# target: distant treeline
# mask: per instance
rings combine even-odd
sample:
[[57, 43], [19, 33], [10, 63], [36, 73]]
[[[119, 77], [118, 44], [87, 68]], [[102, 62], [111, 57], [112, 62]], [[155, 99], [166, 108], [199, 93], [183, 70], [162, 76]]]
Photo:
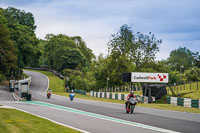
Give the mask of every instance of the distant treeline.
[[107, 44], [108, 54], [106, 55], [101, 54], [97, 57], [95, 57], [92, 50], [88, 48], [83, 39], [79, 36], [72, 37], [62, 34], [55, 35], [53, 34], [47, 34], [44, 40], [36, 38], [35, 31], [36, 27], [32, 13], [31, 13], [10, 7], [6, 9], [0, 8], [0, 80], [11, 78], [18, 78], [22, 73], [21, 69], [24, 67], [43, 67], [58, 71], [64, 75], [66, 86], [71, 89], [77, 89], [86, 90], [86, 91], [109, 87], [119, 86], [127, 84], [122, 82], [122, 72], [165, 72], [169, 73], [169, 79], [170, 83], [179, 83], [183, 81], [195, 81], [200, 80], [200, 57], [199, 52], [193, 52], [186, 48], [181, 47], [172, 51], [168, 59], [160, 61], [155, 61], [155, 55], [159, 52], [159, 48], [162, 44], [162, 40], [157, 38], [150, 32], [147, 34], [132, 31], [131, 27], [126, 25], [122, 25], [117, 33], [111, 35], [111, 38]]

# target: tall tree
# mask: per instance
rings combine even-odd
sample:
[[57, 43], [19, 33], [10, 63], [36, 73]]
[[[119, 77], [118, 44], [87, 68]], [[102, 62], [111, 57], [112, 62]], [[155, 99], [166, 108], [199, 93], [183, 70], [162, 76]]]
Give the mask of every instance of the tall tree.
[[[60, 57], [66, 53], [67, 52], [60, 52], [63, 51], [67, 51], [69, 49], [76, 49], [77, 47], [76, 45], [70, 37], [60, 34], [58, 35], [48, 34], [46, 37], [47, 41], [45, 46], [44, 48], [44, 52], [45, 56], [48, 60], [48, 64], [47, 64], [50, 68], [58, 70], [62, 67], [60, 66], [62, 65], [56, 64], [57, 60], [54, 59], [56, 59], [55, 55], [59, 55], [59, 57]], [[55, 66], [57, 65], [58, 65], [56, 69]]]
[[27, 14], [25, 11], [23, 11], [10, 7], [9, 7], [2, 12], [3, 16], [6, 18], [8, 23], [7, 26], [10, 32], [11, 40], [13, 41], [14, 45], [17, 50], [18, 59], [17, 60], [18, 67], [21, 68], [25, 66], [37, 66], [39, 63], [39, 57], [41, 54], [38, 48], [38, 41], [34, 32], [34, 31], [36, 27], [34, 22], [34, 18], [32, 14], [28, 12]]
[[8, 29], [6, 25], [4, 23], [6, 22], [2, 20], [5, 20], [3, 16], [0, 13], [0, 74], [3, 73], [3, 75], [9, 74], [11, 71], [12, 70], [16, 69], [16, 58], [15, 51], [16, 53], [13, 43], [10, 38], [10, 34]]
[[128, 55], [130, 53], [130, 49], [132, 45], [134, 40], [134, 36], [132, 31], [131, 28], [126, 25], [121, 26], [119, 32], [116, 33], [111, 35], [112, 39], [108, 42], [108, 49], [110, 53], [118, 55], [118, 57], [122, 55]]
[[139, 33], [138, 31], [138, 33], [134, 35], [131, 29], [131, 27], [126, 26], [128, 25], [123, 25], [117, 33], [112, 35], [112, 39], [109, 41], [108, 46], [110, 52], [115, 58], [119, 58], [120, 56], [124, 56], [124, 55], [130, 59], [136, 66], [136, 70], [138, 71], [142, 64], [149, 62], [154, 61], [155, 57], [155, 55], [159, 50], [159, 49], [158, 45], [161, 44], [162, 41], [155, 38], [154, 34], [151, 34], [151, 32], [147, 35], [148, 34]]
[[199, 52], [195, 52], [197, 53], [193, 53], [194, 61], [194, 65], [199, 68], [200, 68], [200, 57]]
[[92, 52], [92, 50], [87, 47], [86, 44], [83, 39], [79, 36], [74, 36], [76, 37], [71, 37], [73, 41], [74, 39], [74, 42], [77, 44], [78, 48], [84, 56], [88, 63], [91, 63], [91, 60], [95, 58], [95, 56]]
[[149, 34], [144, 34], [139, 32], [135, 35], [134, 42], [133, 44], [132, 42], [132, 46], [130, 50], [130, 57], [133, 62], [135, 62], [137, 72], [142, 66], [142, 65], [146, 64], [146, 63], [154, 61], [156, 53], [160, 50], [159, 49], [158, 44], [159, 46], [162, 42], [161, 40], [157, 40], [154, 35], [153, 33], [152, 35], [150, 31]]
[[29, 31], [30, 29], [33, 33], [36, 28], [35, 22], [34, 19], [33, 14], [29, 12], [27, 14], [24, 10], [20, 10], [12, 7], [8, 7], [8, 8], [4, 10], [4, 15], [9, 21], [9, 26], [11, 26], [15, 23], [16, 24], [23, 25], [29, 27]]
[[81, 52], [77, 49], [66, 49], [64, 50], [60, 49], [59, 51], [58, 49], [54, 56], [53, 61], [54, 59], [53, 64], [54, 68], [57, 68], [55, 69], [61, 71], [67, 68], [70, 69], [77, 69], [81, 70], [82, 69], [80, 68], [85, 66], [85, 59]]
[[183, 48], [181, 47], [178, 49], [173, 50], [170, 54], [170, 57], [168, 59], [169, 65], [172, 66], [173, 69], [179, 71], [181, 70], [179, 69], [183, 69], [182, 71], [191, 67], [194, 65], [194, 61], [193, 52], [192, 52], [188, 49], [185, 47]]
[[55, 69], [61, 71], [68, 68], [69, 69], [75, 69], [82, 70], [82, 72], [87, 65], [88, 68], [90, 64], [92, 59], [94, 58], [94, 55], [90, 49], [86, 47], [86, 45], [84, 41], [78, 36], [74, 37], [70, 37], [62, 34], [57, 35], [49, 34], [46, 37], [46, 42], [44, 50], [45, 57], [48, 58], [48, 66], [49, 64], [50, 68]]

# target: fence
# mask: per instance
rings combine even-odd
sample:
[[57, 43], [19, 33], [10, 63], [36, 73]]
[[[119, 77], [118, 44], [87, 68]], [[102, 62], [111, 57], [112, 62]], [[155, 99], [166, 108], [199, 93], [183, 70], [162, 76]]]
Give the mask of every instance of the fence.
[[168, 85], [167, 88], [167, 94], [169, 95], [176, 96], [192, 93], [200, 93], [200, 87], [199, 89], [200, 85], [200, 82], [196, 81], [198, 82], [190, 82], [179, 85]]
[[105, 88], [99, 89], [99, 92], [122, 92], [137, 91], [141, 91], [142, 90], [142, 86], [127, 85], [122, 85], [124, 86], [117, 86]]
[[22, 80], [17, 80], [19, 81], [15, 80], [10, 80], [9, 87], [9, 91], [14, 92], [15, 96], [20, 100], [24, 100], [31, 101], [31, 94], [29, 90], [29, 86], [31, 81], [31, 78], [29, 78]]
[[54, 70], [49, 69], [45, 68], [35, 68], [29, 67], [25, 67], [25, 69], [30, 69], [34, 70], [47, 71], [52, 72], [61, 79], [64, 79], [64, 76], [60, 73]]
[[185, 82], [181, 84], [179, 84], [179, 85], [175, 83], [175, 85], [170, 85], [173, 87], [177, 88], [179, 90], [199, 90], [200, 88], [200, 82], [198, 81], [194, 82]]
[[77, 89], [75, 89], [74, 92], [79, 94], [86, 95], [86, 91]]

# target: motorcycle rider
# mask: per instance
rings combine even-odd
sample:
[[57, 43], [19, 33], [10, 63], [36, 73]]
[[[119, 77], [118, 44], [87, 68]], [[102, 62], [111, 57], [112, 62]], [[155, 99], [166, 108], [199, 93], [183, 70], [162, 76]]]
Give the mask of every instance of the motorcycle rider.
[[48, 90], [46, 90], [48, 100], [50, 98], [52, 91], [49, 87]]
[[71, 90], [70, 94], [68, 95], [71, 96], [69, 95], [74, 94], [74, 90]]
[[46, 91], [47, 95], [49, 92], [51, 95], [52, 91], [49, 87], [48, 90]]
[[72, 101], [75, 95], [74, 93], [74, 89], [73, 91], [72, 89], [69, 95], [70, 100]]
[[75, 92], [74, 91], [74, 90], [71, 90], [70, 94]]
[[130, 93], [126, 98], [126, 103], [125, 101], [126, 109], [128, 104], [130, 98], [132, 97], [136, 99], [137, 101], [135, 94], [134, 96], [134, 91], [130, 91]]

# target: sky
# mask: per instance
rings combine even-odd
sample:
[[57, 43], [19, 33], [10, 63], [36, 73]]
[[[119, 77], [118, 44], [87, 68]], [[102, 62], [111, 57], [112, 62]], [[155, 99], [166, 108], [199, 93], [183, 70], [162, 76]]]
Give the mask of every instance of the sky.
[[122, 25], [126, 24], [131, 27], [134, 33], [141, 32], [146, 34], [149, 32], [153, 33], [157, 39], [162, 39], [162, 43], [160, 46], [160, 52], [156, 54], [156, 60], [167, 59], [171, 51], [179, 48], [180, 47], [186, 47], [193, 52], [200, 52], [200, 0], [0, 0], [0, 7], [5, 8], [9, 6], [30, 12], [34, 15], [36, 26], [37, 24], [36, 35], [38, 38], [43, 39], [48, 33], [57, 34], [64, 34], [70, 36], [81, 36], [86, 43], [96, 56], [100, 55], [100, 52], [107, 56], [108, 52], [107, 43], [111, 38], [111, 34], [116, 34]]

